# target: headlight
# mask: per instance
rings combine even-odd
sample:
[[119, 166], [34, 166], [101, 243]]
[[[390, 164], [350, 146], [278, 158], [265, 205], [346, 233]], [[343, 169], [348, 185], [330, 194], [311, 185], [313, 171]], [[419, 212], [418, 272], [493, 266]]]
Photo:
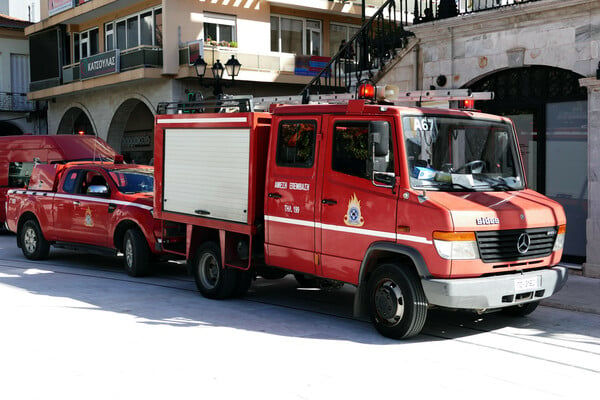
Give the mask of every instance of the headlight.
[[440, 257], [450, 260], [470, 260], [479, 258], [479, 254], [475, 234], [474, 232], [433, 232], [433, 242]]
[[566, 225], [560, 225], [558, 228], [557, 236], [554, 244], [553, 251], [558, 251], [563, 249], [564, 248], [564, 244], [566, 231]]

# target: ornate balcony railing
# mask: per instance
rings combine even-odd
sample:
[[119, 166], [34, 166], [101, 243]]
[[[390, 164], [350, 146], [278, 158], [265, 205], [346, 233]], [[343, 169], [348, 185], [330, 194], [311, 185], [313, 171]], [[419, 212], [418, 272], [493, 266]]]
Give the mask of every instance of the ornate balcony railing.
[[396, 0], [387, 0], [348, 42], [341, 45], [339, 51], [334, 55], [326, 66], [317, 74], [303, 90], [304, 95], [312, 94], [349, 92], [353, 83], [366, 79], [372, 79], [374, 71], [380, 68], [395, 56], [397, 49], [405, 47], [408, 41], [408, 37], [414, 35], [404, 29], [405, 24], [400, 20], [400, 16], [404, 14], [405, 1], [399, 1], [400, 9], [396, 9]]
[[35, 102], [27, 100], [27, 93], [0, 92], [0, 111], [17, 112], [27, 112], [35, 110]]
[[465, 14], [509, 7], [525, 3], [540, 1], [543, 0], [402, 0], [405, 4], [405, 12], [402, 19], [405, 24], [410, 23], [418, 24]]
[[348, 92], [359, 82], [364, 79], [373, 79], [375, 71], [379, 69], [394, 57], [398, 51], [406, 46], [408, 39], [413, 33], [404, 29], [412, 25], [479, 12], [518, 6], [518, 5], [542, 0], [387, 0], [378, 10], [345, 45], [341, 46], [339, 52], [333, 56], [328, 64], [311, 81], [303, 90], [303, 94], [333, 93]]

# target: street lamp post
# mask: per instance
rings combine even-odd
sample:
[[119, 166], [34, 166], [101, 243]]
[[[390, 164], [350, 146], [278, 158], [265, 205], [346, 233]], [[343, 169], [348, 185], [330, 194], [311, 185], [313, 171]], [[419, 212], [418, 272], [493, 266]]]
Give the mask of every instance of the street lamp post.
[[[211, 68], [214, 81], [214, 87], [213, 94], [217, 97], [221, 97], [223, 94], [223, 87], [229, 87], [223, 83], [223, 75], [225, 70], [230, 77], [231, 77], [233, 83], [235, 77], [238, 76], [241, 68], [241, 63], [232, 55], [230, 59], [226, 62], [225, 67], [218, 59]], [[197, 76], [202, 80], [206, 73], [207, 64], [201, 56], [198, 57], [193, 65], [196, 71]], [[208, 87], [210, 86], [202, 85]]]

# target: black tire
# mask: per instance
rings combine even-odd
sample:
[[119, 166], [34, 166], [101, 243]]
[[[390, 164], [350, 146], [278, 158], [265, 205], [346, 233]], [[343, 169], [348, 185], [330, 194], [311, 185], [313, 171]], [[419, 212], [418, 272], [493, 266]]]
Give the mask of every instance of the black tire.
[[426, 321], [428, 305], [421, 283], [415, 274], [410, 270], [391, 264], [385, 264], [378, 267], [368, 281], [367, 291], [368, 295], [368, 308], [371, 320], [377, 330], [384, 336], [395, 339], [402, 339], [411, 337], [420, 333]]
[[515, 317], [523, 317], [528, 315], [532, 313], [539, 305], [539, 301], [535, 301], [508, 307], [501, 310], [503, 314]]
[[19, 232], [18, 239], [20, 247], [25, 257], [31, 260], [40, 260], [45, 258], [48, 256], [50, 248], [50, 244], [44, 237], [37, 221], [33, 219], [30, 219], [25, 222]]
[[228, 268], [223, 268], [220, 254], [220, 250], [217, 244], [213, 242], [207, 242], [200, 247], [196, 255], [193, 266], [193, 270], [196, 286], [203, 296], [212, 299], [225, 299], [233, 296], [238, 282], [237, 270]]
[[127, 274], [133, 277], [139, 277], [147, 275], [149, 270], [150, 252], [148, 245], [144, 236], [138, 229], [132, 228], [125, 233], [123, 243], [124, 265]]

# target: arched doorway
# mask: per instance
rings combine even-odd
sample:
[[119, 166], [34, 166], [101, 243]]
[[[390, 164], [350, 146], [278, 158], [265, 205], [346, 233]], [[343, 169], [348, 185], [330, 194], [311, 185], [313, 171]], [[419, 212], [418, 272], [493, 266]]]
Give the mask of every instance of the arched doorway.
[[96, 133], [91, 122], [85, 112], [81, 109], [77, 107], [72, 107], [64, 114], [60, 122], [57, 130], [57, 134], [64, 134], [95, 135]]
[[586, 246], [586, 229], [588, 188], [587, 171], [588, 167], [587, 146], [587, 90], [579, 85], [578, 81], [582, 76], [567, 70], [543, 66], [531, 66], [504, 70], [485, 77], [468, 86], [473, 91], [494, 91], [494, 99], [490, 101], [478, 101], [475, 107], [483, 111], [507, 116], [513, 119], [517, 128], [522, 157], [525, 165], [529, 187], [550, 197], [562, 204], [567, 215], [567, 231], [564, 254], [565, 261], [585, 262]]
[[152, 112], [145, 103], [137, 99], [128, 99], [117, 110], [110, 124], [108, 135], [108, 143], [120, 153], [123, 155], [126, 162], [142, 164], [151, 164], [153, 160], [153, 130], [154, 116]]
[[22, 135], [23, 133], [21, 129], [17, 126], [9, 122], [4, 121], [0, 121], [0, 136], [18, 135]]

